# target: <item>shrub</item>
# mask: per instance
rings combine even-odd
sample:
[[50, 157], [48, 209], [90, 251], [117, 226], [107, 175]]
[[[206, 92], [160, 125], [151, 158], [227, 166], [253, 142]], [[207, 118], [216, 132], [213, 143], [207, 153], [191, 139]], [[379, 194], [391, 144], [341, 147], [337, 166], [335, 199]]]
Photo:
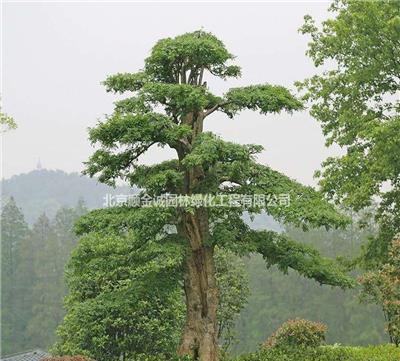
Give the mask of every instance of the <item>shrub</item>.
[[281, 325], [281, 327], [267, 339], [263, 346], [266, 347], [296, 347], [300, 346], [305, 347], [316, 347], [321, 345], [325, 340], [325, 334], [328, 328], [324, 324], [302, 319], [293, 319], [288, 321]]
[[323, 346], [315, 348], [265, 348], [256, 353], [241, 356], [230, 361], [400, 361], [400, 348], [397, 348], [393, 345], [382, 345], [380, 346], [358, 347], [328, 346]]
[[365, 302], [375, 303], [381, 306], [385, 315], [386, 325], [386, 331], [388, 332], [391, 342], [400, 347], [400, 239], [393, 240], [389, 250], [387, 263], [382, 265], [380, 269], [373, 272], [369, 272], [363, 275], [359, 280], [362, 287], [361, 294], [361, 300]]

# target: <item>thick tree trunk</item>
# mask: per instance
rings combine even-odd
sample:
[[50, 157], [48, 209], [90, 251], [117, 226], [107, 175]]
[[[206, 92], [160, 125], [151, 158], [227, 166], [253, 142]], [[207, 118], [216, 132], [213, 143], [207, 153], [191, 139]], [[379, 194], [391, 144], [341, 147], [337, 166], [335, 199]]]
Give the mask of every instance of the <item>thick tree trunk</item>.
[[[181, 221], [178, 226], [178, 232], [184, 236], [189, 242], [188, 253], [186, 259], [185, 289], [186, 301], [186, 322], [182, 333], [181, 342], [177, 354], [181, 356], [190, 355], [194, 360], [203, 361], [219, 361], [217, 334], [217, 321], [218, 293], [213, 254], [215, 249], [205, 243], [209, 235], [208, 212], [206, 208], [197, 208], [193, 214], [183, 211], [181, 215]], [[189, 113], [182, 120], [182, 124], [189, 124], [193, 130], [191, 139], [182, 142], [182, 146], [178, 151], [179, 159], [183, 160], [195, 139], [203, 131], [203, 115], [199, 113]], [[204, 170], [200, 167], [196, 167], [187, 171], [184, 178], [182, 193], [191, 195], [199, 181], [204, 177]]]
[[219, 359], [216, 327], [216, 317], [218, 302], [218, 290], [216, 280], [213, 254], [214, 252], [213, 247], [204, 245], [204, 240], [208, 231], [208, 219], [206, 211], [200, 209], [193, 215], [187, 213], [183, 215], [183, 226], [186, 234], [190, 242], [190, 250], [186, 260], [186, 267], [185, 288], [187, 312], [186, 319], [186, 323], [184, 328], [178, 353], [180, 355], [191, 355], [195, 360], [204, 361], [216, 361]]

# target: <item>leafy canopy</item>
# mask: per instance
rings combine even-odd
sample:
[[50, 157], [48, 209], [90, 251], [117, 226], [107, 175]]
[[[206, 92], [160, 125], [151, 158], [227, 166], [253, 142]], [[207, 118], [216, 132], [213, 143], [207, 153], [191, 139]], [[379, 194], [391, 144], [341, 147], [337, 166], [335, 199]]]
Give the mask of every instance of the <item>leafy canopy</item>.
[[307, 53], [317, 67], [325, 65], [327, 70], [303, 82], [299, 87], [306, 90], [305, 98], [312, 102], [311, 113], [321, 124], [329, 146], [335, 142], [345, 150], [345, 155], [328, 158], [323, 164], [323, 171], [316, 174], [320, 177], [320, 185], [329, 198], [358, 210], [370, 206], [377, 198], [382, 200], [376, 217], [381, 225], [381, 232], [378, 238], [369, 245], [366, 260], [385, 258], [391, 239], [399, 231], [400, 193], [399, 183], [400, 165], [400, 105], [398, 95], [400, 88], [400, 4], [396, 1], [367, 1], [335, 0], [329, 10], [335, 14], [335, 18], [324, 21], [320, 30], [310, 16], [306, 16], [301, 32], [312, 36]]
[[[99, 177], [99, 181], [113, 185], [117, 179], [121, 179], [154, 197], [164, 193], [193, 196], [197, 194], [207, 195], [256, 194], [260, 195], [286, 193], [290, 196], [290, 205], [256, 205], [246, 208], [252, 215], [265, 211], [283, 223], [291, 223], [306, 229], [310, 227], [343, 227], [349, 220], [336, 212], [335, 208], [324, 200], [321, 194], [264, 165], [258, 164], [256, 158], [262, 147], [253, 144], [243, 145], [226, 141], [210, 132], [203, 132], [203, 125], [214, 112], [221, 112], [232, 118], [245, 109], [257, 111], [263, 114], [285, 111], [291, 112], [302, 109], [302, 103], [283, 87], [269, 84], [262, 84], [229, 89], [221, 96], [213, 95], [206, 84], [206, 76], [215, 76], [223, 79], [240, 76], [240, 68], [233, 63], [234, 56], [228, 52], [223, 43], [212, 34], [201, 30], [161, 40], [154, 46], [141, 71], [134, 73], [121, 73], [108, 77], [104, 83], [107, 91], [118, 93], [129, 93], [127, 98], [116, 102], [114, 112], [90, 131], [90, 139], [98, 148], [86, 164], [86, 174]], [[210, 231], [203, 241], [209, 246], [224, 248], [240, 255], [256, 252], [263, 254], [268, 264], [278, 264], [282, 270], [293, 268], [305, 276], [315, 278], [322, 283], [350, 287], [352, 283], [335, 263], [327, 260], [313, 250], [298, 244], [277, 233], [252, 231], [242, 219], [243, 208], [224, 207], [206, 208]], [[182, 211], [194, 212], [193, 207], [150, 207], [97, 210], [84, 217], [78, 225], [79, 231], [107, 233], [111, 229], [128, 232], [134, 230], [135, 236], [143, 242], [157, 243], [159, 247], [171, 247], [173, 243], [186, 249], [187, 243], [177, 232]], [[154, 165], [142, 165], [139, 158], [153, 146], [168, 147], [176, 151], [176, 158]]]

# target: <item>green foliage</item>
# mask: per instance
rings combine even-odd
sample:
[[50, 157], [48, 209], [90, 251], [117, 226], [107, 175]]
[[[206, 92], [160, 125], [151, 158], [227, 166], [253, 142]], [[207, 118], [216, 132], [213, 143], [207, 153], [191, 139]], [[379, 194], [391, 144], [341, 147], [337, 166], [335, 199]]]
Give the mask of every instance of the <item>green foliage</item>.
[[[322, 190], [331, 199], [357, 210], [370, 206], [377, 198], [380, 202], [375, 218], [380, 227], [380, 233], [371, 239], [360, 260], [360, 264], [366, 269], [377, 269], [388, 261], [390, 244], [394, 236], [400, 229], [399, 219], [400, 209], [399, 169], [400, 159], [400, 104], [398, 96], [400, 85], [398, 78], [400, 67], [398, 60], [400, 55], [400, 33], [399, 29], [400, 11], [399, 3], [395, 1], [369, 1], [335, 0], [330, 9], [336, 17], [323, 22], [321, 31], [309, 15], [300, 31], [311, 36], [308, 53], [316, 66], [328, 65], [328, 69], [298, 85], [306, 90], [305, 98], [312, 102], [311, 113], [321, 124], [329, 146], [334, 143], [345, 149], [345, 155], [328, 158], [323, 164], [323, 172], [317, 172]], [[365, 275], [363, 280], [364, 292], [382, 306], [386, 315], [389, 310], [382, 302], [386, 275], [378, 272]], [[397, 339], [398, 319], [390, 336]], [[398, 313], [395, 306], [390, 312]], [[388, 319], [389, 330], [392, 324]]]
[[[191, 124], [188, 117], [196, 114], [203, 119], [216, 110], [230, 109], [234, 112], [246, 108], [268, 112], [289, 111], [301, 108], [301, 103], [292, 96], [285, 88], [266, 84], [256, 86], [232, 89], [222, 98], [212, 95], [202, 81], [206, 71], [217, 76], [239, 75], [235, 68], [224, 63], [234, 58], [227, 51], [221, 41], [211, 34], [201, 31], [161, 40], [154, 46], [151, 55], [145, 62], [145, 67], [142, 72], [134, 74], [119, 74], [109, 77], [105, 83], [107, 90], [117, 92], [134, 91], [136, 95], [116, 103], [115, 113], [90, 131], [90, 140], [94, 143], [100, 144], [100, 148], [87, 163], [86, 173], [90, 175], [100, 174], [100, 180], [109, 184], [119, 177], [136, 182], [137, 178], [133, 176], [137, 159], [154, 144], [169, 146], [179, 152], [190, 156], [190, 145], [195, 139], [199, 147], [202, 140], [196, 137], [202, 133], [194, 129], [198, 126]], [[124, 151], [116, 152], [122, 146], [128, 146]], [[162, 108], [164, 113], [157, 113]]]
[[285, 348], [290, 347], [317, 347], [322, 345], [325, 340], [327, 328], [323, 323], [296, 318], [296, 319], [289, 320], [280, 326], [277, 331], [272, 334], [265, 342], [263, 346], [268, 348], [275, 347], [281, 347]]
[[78, 355], [75, 356], [69, 356], [53, 357], [49, 357], [42, 360], [43, 361], [95, 361], [84, 356]]
[[[230, 60], [234, 60], [234, 56], [228, 52], [223, 43], [212, 34], [201, 30], [192, 33], [188, 33], [172, 38], [161, 39], [153, 48], [150, 57], [145, 60], [145, 72], [152, 78], [157, 81], [168, 83], [178, 83], [180, 82], [192, 84], [201, 73], [201, 69], [206, 69], [213, 75], [223, 78], [240, 76], [240, 67], [225, 64]], [[188, 76], [185, 74], [188, 69], [193, 69], [192, 73]]]
[[12, 197], [2, 210], [2, 317], [2, 325], [5, 329], [2, 333], [2, 354], [10, 354], [40, 347], [46, 349], [55, 341], [55, 328], [61, 321], [64, 315], [62, 304], [66, 291], [64, 279], [64, 267], [66, 259], [74, 246], [77, 239], [73, 232], [73, 222], [86, 211], [84, 205], [80, 202], [75, 209], [61, 208], [57, 213], [54, 220], [50, 221], [46, 216], [42, 214], [30, 230], [25, 222], [22, 214]]
[[146, 74], [142, 72], [133, 74], [129, 73], [119, 73], [115, 75], [110, 77], [103, 83], [105, 86], [107, 91], [121, 92], [130, 91], [136, 91], [140, 89], [144, 85], [147, 80]]
[[291, 348], [293, 349], [271, 348], [265, 349], [253, 354], [244, 355], [235, 359], [235, 361], [321, 361], [396, 361], [400, 356], [400, 349], [390, 345], [364, 347], [348, 347], [333, 345], [335, 346], [325, 346], [317, 348]]
[[171, 193], [176, 189], [183, 187], [183, 172], [179, 168], [179, 163], [175, 160], [169, 160], [156, 165], [151, 166], [143, 165], [138, 165], [135, 172], [130, 177], [130, 182], [136, 184], [141, 188], [146, 188], [148, 194], [153, 196], [158, 194]]
[[67, 271], [67, 279], [70, 292], [66, 302], [67, 314], [62, 325], [58, 330], [59, 340], [52, 351], [59, 354], [84, 354], [99, 360], [119, 360], [122, 356], [132, 358], [142, 355], [157, 355], [161, 357], [171, 357], [175, 352], [183, 319], [184, 310], [182, 302], [182, 292], [180, 287], [182, 251], [170, 243], [146, 242], [130, 233], [124, 235], [114, 232], [108, 236], [92, 232], [82, 237], [70, 260]]
[[198, 136], [194, 143], [192, 152], [189, 154], [182, 160], [182, 164], [189, 169], [197, 166], [201, 166], [208, 170], [219, 163], [227, 163], [254, 160], [254, 156], [263, 150], [262, 146], [250, 144], [246, 145], [241, 145], [236, 143], [223, 141], [220, 137], [216, 136], [210, 132], [205, 132]]
[[0, 100], [0, 134], [17, 128], [17, 125], [14, 119], [6, 113], [2, 112], [1, 99]]
[[[236, 328], [239, 340], [238, 344], [233, 345], [232, 350], [234, 354], [253, 351], [286, 320], [298, 317], [314, 320], [319, 320], [328, 326], [327, 339], [328, 344], [337, 342], [347, 345], [365, 345], [387, 343], [388, 339], [384, 331], [385, 322], [382, 311], [379, 307], [373, 304], [360, 304], [358, 296], [359, 289], [341, 289], [319, 284], [301, 276], [290, 268], [285, 276], [276, 266], [266, 269], [264, 259], [259, 255], [253, 255], [245, 258], [246, 270], [249, 275], [249, 285], [251, 292], [247, 304], [241, 313]], [[374, 231], [373, 227], [359, 229], [355, 223], [342, 230], [334, 230], [316, 229], [305, 232], [293, 227], [285, 227], [290, 239], [296, 239], [299, 243], [311, 246], [319, 251], [325, 257], [335, 258], [341, 256], [342, 260], [358, 258], [360, 249], [367, 243], [368, 239]], [[253, 228], [283, 229], [264, 215], [256, 217], [250, 224]], [[355, 277], [360, 274], [353, 272]]]
[[386, 329], [390, 337], [391, 342], [399, 346], [400, 344], [400, 240], [395, 238], [392, 242], [388, 255], [388, 261], [378, 270], [373, 272], [369, 272], [363, 275], [360, 279], [360, 283], [362, 287], [361, 294], [361, 299], [365, 302], [371, 302], [381, 305], [384, 312], [387, 326]]
[[[171, 358], [175, 352], [183, 320], [184, 306], [181, 286], [183, 253], [185, 248], [178, 239], [166, 231], [163, 239], [161, 230], [171, 215], [171, 210], [166, 209], [117, 207], [93, 211], [80, 218], [75, 227], [77, 233], [83, 235], [69, 262], [67, 273], [70, 294], [66, 302], [67, 312], [63, 325], [58, 330], [59, 340], [53, 350], [57, 354], [86, 354], [98, 360], [118, 360], [122, 355], [140, 360], [144, 357]], [[216, 254], [216, 275], [221, 298], [218, 316], [218, 326], [219, 336], [226, 349], [234, 339], [233, 325], [248, 296], [247, 280], [241, 262], [234, 254], [219, 250]]]
[[108, 236], [116, 234], [125, 234], [129, 231], [134, 231], [137, 237], [144, 243], [158, 239], [161, 248], [162, 243], [160, 240], [165, 237], [171, 240], [179, 241], [170, 228], [175, 226], [176, 220], [175, 221], [176, 210], [171, 208], [164, 208], [148, 207], [136, 208], [124, 206], [113, 207], [95, 210], [90, 212], [78, 220], [75, 225], [75, 230], [78, 235], [83, 235], [92, 233], [101, 234]]
[[398, 92], [400, 88], [398, 77], [400, 66], [398, 61], [400, 54], [400, 33], [399, 29], [400, 7], [398, 1], [366, 1], [336, 0], [329, 9], [336, 17], [324, 21], [320, 30], [310, 16], [306, 16], [304, 25], [300, 30], [311, 37], [308, 54], [317, 67], [325, 65], [329, 68], [298, 85], [306, 91], [305, 98], [311, 102], [311, 114], [321, 123], [328, 145], [335, 143], [346, 150], [344, 155], [327, 159], [323, 164], [323, 171], [316, 174], [320, 177], [320, 185], [329, 198], [358, 210], [368, 206], [378, 197], [382, 200], [377, 216], [382, 231], [378, 238], [372, 241], [365, 258], [370, 262], [374, 259], [384, 262], [391, 239], [399, 230], [398, 218], [400, 205], [399, 186], [400, 122]]
[[26, 325], [26, 319], [29, 319], [32, 315], [29, 303], [22, 297], [26, 293], [30, 294], [32, 285], [33, 263], [28, 257], [33, 251], [33, 247], [30, 238], [30, 231], [21, 210], [17, 206], [12, 197], [3, 207], [1, 215], [1, 273], [2, 277], [1, 288], [1, 323], [2, 327], [1, 350], [3, 354], [8, 354], [23, 346], [26, 341], [25, 329]]
[[32, 310], [33, 315], [27, 327], [27, 335], [32, 345], [42, 346], [51, 344], [55, 339], [54, 330], [61, 321], [64, 314], [62, 307], [62, 301], [65, 294], [65, 288], [63, 280], [64, 265], [61, 259], [61, 250], [52, 224], [49, 218], [43, 213], [33, 226], [32, 233], [32, 242], [35, 246], [33, 254], [34, 259], [35, 279], [31, 294]]
[[58, 354], [86, 354], [99, 360], [119, 360], [122, 354], [134, 359], [144, 355], [149, 356], [156, 355], [160, 359], [167, 358], [174, 354], [179, 338], [180, 327], [178, 327], [182, 320], [183, 313], [182, 304], [176, 301], [176, 295], [172, 294], [170, 298], [157, 296], [153, 293], [135, 290], [135, 292], [129, 291], [116, 291], [100, 294], [94, 298], [68, 306], [68, 312], [63, 324], [57, 331], [59, 340], [51, 352]]
[[293, 98], [290, 92], [285, 88], [281, 86], [274, 86], [267, 84], [265, 85], [255, 85], [239, 88], [233, 88], [228, 91], [225, 96], [225, 103], [221, 108], [228, 116], [233, 117], [239, 110], [247, 109], [260, 111], [261, 114], [265, 114], [279, 112], [283, 109], [288, 111], [299, 110], [303, 108], [302, 103], [298, 100]]
[[[257, 205], [246, 208], [251, 215], [266, 212], [279, 221], [306, 228], [319, 227], [342, 227], [349, 221], [311, 187], [306, 187], [276, 171], [255, 162], [255, 155], [263, 149], [256, 145], [243, 145], [227, 142], [211, 133], [204, 133], [204, 124], [215, 111], [222, 111], [230, 117], [245, 109], [258, 111], [262, 114], [301, 110], [303, 104], [284, 87], [266, 84], [229, 89], [222, 97], [211, 94], [204, 77], [210, 75], [223, 78], [240, 76], [240, 68], [230, 63], [234, 58], [226, 49], [223, 43], [213, 35], [201, 30], [161, 40], [154, 46], [141, 72], [132, 74], [118, 74], [105, 80], [106, 89], [117, 93], [132, 91], [134, 96], [116, 103], [114, 112], [90, 131], [90, 141], [98, 148], [86, 163], [85, 174], [98, 177], [101, 182], [112, 185], [119, 178], [141, 188], [143, 192], [158, 196], [166, 192], [185, 196], [229, 194], [269, 195], [287, 193], [291, 199], [289, 205]], [[240, 255], [258, 252], [266, 258], [268, 265], [277, 264], [282, 271], [293, 268], [303, 275], [331, 285], [346, 287], [352, 286], [352, 281], [334, 262], [326, 260], [315, 251], [274, 232], [251, 231], [241, 218], [245, 207], [233, 209], [222, 207], [218, 209], [201, 206], [146, 210], [99, 211], [84, 218], [77, 229], [82, 233], [99, 232], [94, 237], [102, 237], [111, 243], [110, 233], [115, 226], [122, 237], [132, 236], [144, 243], [141, 249], [146, 260], [147, 247], [155, 247], [169, 259], [169, 251], [180, 249], [184, 259], [190, 260], [195, 251], [198, 255], [199, 267], [185, 269], [194, 272], [187, 286], [202, 281], [205, 271], [207, 279], [214, 280], [213, 261], [200, 261], [203, 253], [208, 257], [216, 246]], [[187, 316], [199, 317], [198, 323], [209, 322], [210, 326], [191, 332], [189, 343], [199, 343], [190, 347], [194, 354], [208, 350], [214, 354], [215, 345], [212, 327], [218, 302], [210, 280], [210, 287], [192, 287], [202, 304], [201, 316], [197, 316], [198, 304], [191, 305]], [[155, 145], [170, 148], [176, 152], [176, 159], [154, 166], [139, 166], [140, 157]], [[157, 271], [165, 260], [159, 258], [160, 265], [151, 262], [134, 273], [136, 278]], [[213, 345], [200, 347], [203, 336], [206, 343], [212, 340]], [[114, 220], [118, 212], [121, 219]], [[212, 356], [199, 355], [200, 359]], [[210, 308], [210, 318], [205, 316]]]
[[306, 245], [294, 242], [285, 236], [272, 231], [250, 231], [248, 234], [249, 239], [257, 244], [257, 251], [265, 258], [268, 268], [276, 264], [280, 270], [287, 273], [289, 267], [295, 270], [300, 274], [308, 278], [314, 279], [321, 284], [326, 284], [334, 286], [339, 286], [343, 288], [350, 288], [354, 286], [355, 282], [344, 274], [345, 270], [341, 268], [338, 264], [330, 259], [322, 257], [316, 250]]
[[17, 125], [14, 119], [10, 116], [0, 111], [0, 125], [1, 125], [3, 129], [2, 128], [1, 132], [5, 132], [17, 128]]
[[[185, 172], [201, 169], [199, 178], [190, 185], [189, 192], [207, 194], [225, 193], [254, 194], [273, 194], [286, 193], [291, 195], [290, 207], [257, 207], [248, 211], [255, 213], [265, 210], [278, 220], [299, 225], [305, 228], [318, 226], [341, 227], [347, 223], [347, 219], [336, 212], [332, 206], [324, 201], [320, 194], [269, 168], [256, 163], [254, 157], [262, 148], [256, 145], [242, 145], [226, 142], [211, 133], [202, 133], [203, 120], [216, 110], [230, 110], [230, 116], [242, 109], [258, 110], [262, 113], [298, 110], [302, 104], [285, 88], [266, 84], [229, 90], [223, 98], [214, 97], [202, 83], [204, 72], [223, 77], [231, 68], [225, 62], [233, 58], [226, 50], [222, 43], [212, 35], [199, 30], [170, 39], [165, 39], [156, 44], [141, 73], [111, 76], [106, 81], [107, 89], [115, 92], [134, 91], [136, 96], [127, 100], [127, 104], [133, 101], [133, 106], [123, 107], [117, 104], [114, 114], [90, 130], [90, 140], [100, 146], [86, 164], [86, 174], [93, 176], [98, 174], [101, 182], [112, 184], [119, 178], [123, 179], [151, 194], [158, 195], [162, 192], [185, 194], [187, 185], [183, 182]], [[272, 234], [249, 234], [257, 241], [243, 242], [243, 231], [248, 231], [240, 217], [242, 210], [230, 212], [236, 213], [227, 226], [221, 221], [230, 211], [225, 209], [221, 212], [209, 209], [209, 218], [216, 226], [210, 236], [210, 242], [230, 249], [240, 254], [263, 250], [259, 244], [263, 238], [270, 246], [274, 243], [267, 240], [281, 236]], [[303, 275], [316, 278], [321, 282], [347, 287], [352, 283], [331, 263], [318, 258], [315, 252], [303, 248], [290, 241], [285, 243], [286, 250], [294, 246], [295, 261], [292, 257], [289, 264], [282, 264], [282, 268], [297, 267]], [[178, 159], [154, 166], [139, 166], [137, 161], [153, 144], [166, 145], [177, 151]], [[283, 262], [287, 253], [281, 251], [272, 263]], [[165, 225], [174, 227], [173, 216]], [[236, 187], [220, 187], [228, 181]], [[154, 216], [151, 222], [159, 223]], [[160, 109], [164, 109], [164, 114], [159, 113]], [[225, 238], [229, 234], [235, 238]], [[312, 265], [313, 270], [305, 270]], [[135, 222], [135, 226], [144, 227]]]
[[235, 325], [238, 317], [243, 308], [246, 304], [250, 292], [248, 284], [248, 279], [245, 268], [244, 262], [237, 256], [233, 253], [225, 250], [220, 250], [217, 248], [215, 253], [216, 275], [219, 292], [219, 299], [220, 305], [218, 309], [217, 317], [218, 329], [217, 334], [218, 338], [222, 344], [222, 351], [226, 353], [236, 340], [237, 336], [235, 330]]

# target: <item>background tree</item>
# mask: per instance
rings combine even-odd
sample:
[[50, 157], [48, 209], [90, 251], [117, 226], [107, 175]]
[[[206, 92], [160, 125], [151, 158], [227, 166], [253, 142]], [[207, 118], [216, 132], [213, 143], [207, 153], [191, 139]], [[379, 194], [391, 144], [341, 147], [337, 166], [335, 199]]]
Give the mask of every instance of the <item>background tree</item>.
[[[192, 196], [196, 194], [270, 194], [286, 193], [291, 195], [290, 206], [261, 204], [249, 208], [250, 214], [265, 210], [279, 221], [291, 223], [306, 228], [312, 226], [343, 226], [347, 220], [341, 216], [312, 189], [301, 185], [276, 171], [255, 162], [256, 155], [262, 148], [256, 145], [241, 145], [224, 141], [210, 132], [203, 132], [203, 122], [217, 110], [231, 117], [246, 109], [259, 111], [263, 114], [301, 109], [302, 105], [284, 87], [265, 84], [230, 89], [222, 96], [213, 95], [207, 88], [206, 77], [211, 75], [224, 79], [240, 76], [240, 67], [231, 64], [233, 57], [216, 37], [201, 30], [172, 38], [160, 40], [153, 48], [142, 71], [132, 74], [128, 73], [111, 76], [105, 82], [108, 91], [134, 93], [129, 98], [116, 102], [114, 113], [90, 130], [90, 141], [101, 146], [87, 162], [86, 173], [91, 176], [98, 175], [101, 182], [113, 184], [118, 177], [142, 189], [151, 197], [165, 193]], [[242, 255], [251, 252], [261, 253], [269, 266], [276, 264], [284, 271], [291, 267], [303, 275], [331, 285], [351, 286], [352, 282], [331, 262], [323, 258], [312, 248], [299, 244], [276, 232], [251, 230], [242, 219], [243, 207], [221, 207], [213, 208], [182, 205], [178, 207], [159, 208], [148, 212], [148, 208], [128, 209], [122, 214], [118, 212], [95, 212], [86, 217], [84, 231], [88, 233], [104, 230], [111, 224], [120, 226], [122, 231], [128, 227], [142, 243], [147, 242], [165, 247], [181, 247], [184, 255], [184, 285], [186, 300], [186, 320], [178, 353], [202, 360], [213, 361], [218, 359], [217, 331], [218, 288], [215, 274], [214, 249], [216, 245]], [[138, 158], [155, 144], [169, 147], [176, 151], [177, 158], [152, 166], [138, 165]]]
[[60, 261], [60, 247], [50, 220], [45, 214], [42, 214], [33, 226], [32, 233], [32, 241], [35, 246], [34, 253], [35, 283], [33, 284], [32, 297], [32, 308], [33, 316], [28, 325], [28, 336], [32, 344], [38, 346], [43, 347], [54, 339], [53, 331], [62, 316], [62, 309], [59, 307], [62, 302], [62, 282], [63, 267]]
[[336, 0], [329, 9], [335, 17], [323, 22], [320, 30], [310, 16], [306, 16], [301, 32], [312, 36], [307, 53], [317, 67], [323, 67], [323, 72], [298, 85], [306, 91], [306, 97], [311, 103], [311, 113], [320, 123], [327, 140], [326, 145], [338, 144], [344, 151], [344, 155], [327, 159], [323, 164], [323, 171], [316, 174], [320, 177], [320, 185], [329, 198], [358, 210], [369, 206], [377, 198], [381, 200], [376, 217], [381, 226], [379, 236], [374, 238], [366, 249], [365, 266], [373, 268], [385, 261], [390, 243], [394, 236], [400, 229], [400, 106], [399, 102], [400, 80], [400, 3], [396, 1], [366, 1]]
[[[1, 272], [2, 276], [1, 289], [1, 315], [2, 333], [1, 346], [2, 352], [7, 353], [13, 352], [13, 346], [24, 343], [24, 333], [26, 326], [26, 319], [30, 317], [28, 313], [30, 308], [25, 308], [26, 305], [24, 301], [30, 292], [30, 284], [26, 284], [21, 277], [21, 261], [26, 252], [32, 252], [29, 239], [30, 233], [28, 226], [21, 211], [17, 206], [12, 197], [2, 210], [1, 217]], [[32, 270], [32, 263], [29, 263], [29, 258], [25, 264], [30, 273]]]
[[67, 292], [64, 280], [64, 267], [69, 255], [77, 240], [72, 228], [75, 221], [86, 210], [81, 201], [76, 208], [61, 208], [52, 222], [45, 216], [40, 217], [30, 230], [21, 211], [12, 197], [2, 210], [2, 294], [1, 314], [3, 330], [1, 339], [2, 345], [2, 355], [15, 353], [37, 348], [47, 349], [54, 342], [56, 326], [60, 323], [65, 313], [63, 306], [63, 299]]
[[399, 347], [400, 343], [400, 241], [400, 237], [396, 237], [391, 244], [388, 255], [388, 261], [377, 271], [367, 273], [360, 278], [360, 282], [362, 287], [361, 297], [364, 302], [376, 303], [382, 307], [385, 315], [386, 325], [386, 329], [390, 337], [390, 341]]
[[[55, 235], [57, 239], [60, 249], [59, 251], [60, 255], [59, 261], [62, 266], [62, 272], [64, 272], [64, 267], [70, 259], [71, 253], [77, 244], [78, 236], [75, 234], [74, 227], [75, 222], [83, 215], [88, 212], [86, 205], [82, 198], [80, 198], [74, 208], [70, 207], [61, 207], [57, 212], [52, 222], [53, 227]], [[63, 293], [66, 294], [66, 287]]]
[[[0, 122], [1, 130], [0, 132], [5, 132], [17, 128], [17, 125], [14, 119], [10, 116], [5, 113], [2, 112], [1, 105], [0, 106]], [[0, 98], [0, 102], [1, 104], [1, 100]]]
[[51, 222], [47, 216], [43, 214], [32, 227], [32, 242], [35, 246], [34, 253], [34, 266], [36, 278], [33, 287], [31, 306], [33, 311], [33, 315], [29, 321], [27, 331], [33, 347], [38, 347], [47, 348], [55, 342], [56, 338], [55, 331], [57, 327], [61, 322], [65, 314], [63, 306], [63, 300], [67, 293], [66, 283], [64, 277], [65, 266], [76, 243], [78, 238], [73, 229], [75, 221], [86, 212], [85, 204], [80, 200], [74, 208], [61, 207]]
[[387, 262], [390, 243], [400, 228], [400, 112], [399, 93], [400, 87], [400, 3], [395, 1], [334, 1], [329, 10], [337, 16], [325, 21], [320, 31], [310, 16], [306, 16], [301, 32], [311, 35], [312, 40], [309, 45], [308, 54], [317, 66], [327, 65], [328, 69], [299, 85], [307, 90], [305, 98], [312, 102], [311, 113], [321, 124], [329, 145], [336, 143], [344, 149], [345, 155], [328, 158], [323, 164], [323, 171], [316, 174], [320, 177], [320, 185], [329, 198], [357, 210], [370, 206], [377, 198], [380, 204], [374, 217], [380, 226], [379, 235], [372, 238], [360, 260], [362, 265], [368, 269], [379, 269], [380, 265]]
[[231, 347], [233, 342], [237, 341], [237, 336], [235, 326], [240, 313], [247, 302], [250, 291], [249, 288], [249, 282], [244, 263], [240, 258], [231, 251], [221, 250], [217, 248], [215, 254], [216, 273], [219, 295], [219, 305], [217, 315], [217, 336], [222, 346], [222, 351], [226, 354]]

